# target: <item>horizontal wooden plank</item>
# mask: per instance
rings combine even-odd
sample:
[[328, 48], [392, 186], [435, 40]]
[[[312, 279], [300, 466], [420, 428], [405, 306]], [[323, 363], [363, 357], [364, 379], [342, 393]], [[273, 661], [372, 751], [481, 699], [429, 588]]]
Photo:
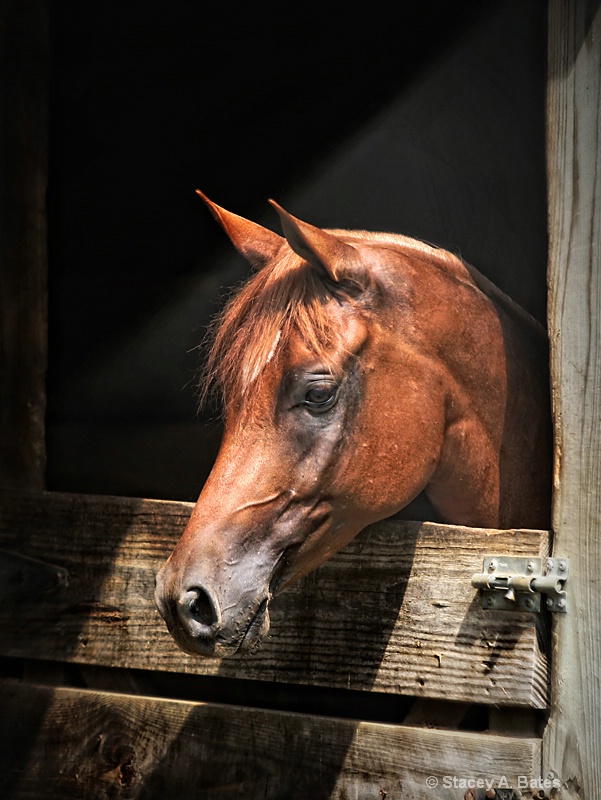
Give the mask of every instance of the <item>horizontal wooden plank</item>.
[[0, 727], [0, 750], [6, 765], [0, 774], [1, 795], [16, 800], [38, 800], [41, 785], [46, 800], [90, 797], [207, 799], [232, 798], [339, 800], [343, 798], [423, 800], [464, 798], [467, 781], [518, 786], [518, 781], [540, 776], [540, 740], [394, 726], [235, 707], [164, 700], [62, 688], [57, 689], [6, 682], [0, 686], [0, 700], [3, 711]]
[[154, 576], [180, 535], [192, 508], [190, 504], [170, 502], [48, 493], [7, 495], [0, 513], [0, 547], [55, 564], [69, 571], [69, 584], [49, 592], [33, 591], [27, 582], [0, 606], [1, 654], [105, 665], [308, 684], [502, 705], [544, 707], [547, 702], [547, 663], [536, 614], [483, 611], [469, 578], [482, 567], [483, 554], [502, 553], [537, 556], [547, 554], [548, 533], [537, 531], [499, 531], [389, 520], [371, 527], [334, 558], [273, 601], [271, 633], [262, 648], [253, 655], [219, 660], [197, 659], [179, 652], [153, 605]]

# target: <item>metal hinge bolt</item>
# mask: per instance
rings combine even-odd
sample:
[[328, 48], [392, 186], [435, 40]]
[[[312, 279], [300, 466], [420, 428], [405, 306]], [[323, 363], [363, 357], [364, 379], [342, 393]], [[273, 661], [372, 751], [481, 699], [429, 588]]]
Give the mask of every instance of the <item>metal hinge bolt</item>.
[[472, 586], [482, 591], [482, 607], [486, 609], [539, 612], [541, 608], [541, 599], [544, 594], [546, 608], [554, 612], [565, 613], [568, 608], [565, 586], [569, 572], [569, 562], [567, 558], [550, 558], [544, 559], [507, 556], [487, 556], [484, 560], [482, 573], [472, 575]]

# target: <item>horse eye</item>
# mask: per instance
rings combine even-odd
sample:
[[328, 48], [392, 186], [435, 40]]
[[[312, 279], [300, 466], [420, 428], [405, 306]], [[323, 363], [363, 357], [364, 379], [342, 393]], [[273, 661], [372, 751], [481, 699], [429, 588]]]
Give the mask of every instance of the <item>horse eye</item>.
[[304, 404], [314, 411], [327, 411], [333, 406], [337, 398], [337, 386], [328, 383], [328, 384], [315, 385], [308, 389], [305, 395]]

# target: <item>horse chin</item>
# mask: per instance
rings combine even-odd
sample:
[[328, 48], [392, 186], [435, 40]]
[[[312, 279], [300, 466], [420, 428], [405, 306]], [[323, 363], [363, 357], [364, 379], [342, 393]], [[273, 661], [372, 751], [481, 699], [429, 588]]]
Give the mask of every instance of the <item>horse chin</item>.
[[236, 652], [241, 654], [248, 653], [254, 653], [259, 649], [270, 628], [270, 619], [268, 605], [269, 599], [265, 598], [261, 603], [252, 618], [238, 647]]
[[[219, 658], [226, 654], [221, 651], [223, 646], [213, 640], [203, 639], [192, 639], [183, 635], [177, 628], [170, 628], [170, 632], [176, 643], [181, 650], [188, 655], [197, 657], [200, 656], [206, 658]], [[228, 653], [231, 654], [231, 649]]]

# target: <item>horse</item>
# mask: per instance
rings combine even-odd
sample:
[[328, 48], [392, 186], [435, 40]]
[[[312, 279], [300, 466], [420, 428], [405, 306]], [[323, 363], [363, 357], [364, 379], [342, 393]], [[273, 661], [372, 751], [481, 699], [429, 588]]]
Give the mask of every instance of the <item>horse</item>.
[[235, 247], [255, 268], [251, 277], [229, 301], [214, 324], [203, 384], [217, 389], [223, 402], [224, 430], [220, 450], [184, 532], [156, 580], [156, 604], [177, 644], [187, 653], [219, 658], [255, 650], [269, 630], [269, 607], [272, 597], [331, 557], [370, 524], [396, 514], [423, 492], [448, 524], [492, 528], [541, 528], [550, 524], [551, 448], [547, 345], [544, 328], [471, 265], [446, 250], [397, 234], [320, 228], [297, 218], [270, 200], [280, 219], [283, 235], [223, 209], [198, 192]]

